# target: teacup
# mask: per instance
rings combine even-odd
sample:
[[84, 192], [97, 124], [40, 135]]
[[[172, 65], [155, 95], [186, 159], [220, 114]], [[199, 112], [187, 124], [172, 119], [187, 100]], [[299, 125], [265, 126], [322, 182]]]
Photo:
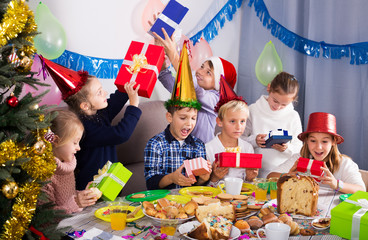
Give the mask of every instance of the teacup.
[[243, 180], [241, 178], [227, 177], [223, 180], [219, 181], [220, 187], [223, 182], [225, 185], [226, 193], [234, 195], [238, 195], [241, 193], [241, 189], [243, 184]]
[[286, 240], [289, 238], [290, 230], [290, 226], [286, 224], [282, 223], [277, 223], [273, 222], [275, 223], [269, 223], [265, 225], [265, 229], [261, 228], [257, 230], [257, 233], [258, 239], [262, 240], [262, 239], [259, 234], [260, 232], [264, 232], [267, 240]]

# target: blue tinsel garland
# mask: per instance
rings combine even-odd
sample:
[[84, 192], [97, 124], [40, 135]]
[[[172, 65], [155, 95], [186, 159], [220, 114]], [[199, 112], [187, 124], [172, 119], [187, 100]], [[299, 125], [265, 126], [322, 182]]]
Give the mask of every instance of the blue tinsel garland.
[[[368, 42], [355, 43], [344, 45], [338, 45], [325, 43], [324, 41], [318, 42], [304, 38], [292, 32], [284, 27], [271, 17], [263, 0], [249, 0], [248, 7], [254, 6], [255, 11], [264, 27], [270, 30], [271, 34], [289, 47], [309, 56], [319, 58], [321, 54], [324, 58], [339, 59], [343, 57], [350, 57], [350, 64], [368, 64]], [[74, 70], [85, 70], [99, 78], [111, 79], [115, 79], [122, 63], [124, 59], [107, 59], [87, 56], [66, 50], [61, 56], [53, 61]], [[227, 20], [232, 22], [233, 16], [242, 5], [243, 0], [229, 0], [206, 26], [190, 38], [195, 44], [202, 37], [209, 42], [215, 38], [218, 34], [218, 30], [222, 28]]]

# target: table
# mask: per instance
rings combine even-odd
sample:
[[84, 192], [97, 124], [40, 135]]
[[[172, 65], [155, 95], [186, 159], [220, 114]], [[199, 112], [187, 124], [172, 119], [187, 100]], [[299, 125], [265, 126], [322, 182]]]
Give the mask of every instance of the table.
[[[100, 202], [95, 205], [85, 208], [82, 212], [73, 214], [72, 217], [65, 219], [59, 223], [59, 228], [63, 227], [72, 226], [66, 229], [68, 232], [77, 231], [84, 229], [87, 231], [93, 228], [97, 228], [117, 236], [124, 236], [132, 233], [132, 232], [138, 232], [139, 230], [133, 227], [128, 227], [122, 231], [115, 231], [110, 228], [110, 223], [99, 219], [94, 216], [94, 212], [99, 208], [107, 206], [109, 204], [106, 202]], [[335, 206], [340, 203], [339, 197], [340, 195], [330, 188], [326, 188], [320, 187], [319, 194], [318, 209], [321, 209], [323, 214], [322, 217], [330, 216], [331, 209]], [[318, 234], [310, 237], [308, 236], [292, 236], [288, 238], [291, 240], [339, 240], [343, 238], [333, 235], [329, 235], [329, 229], [326, 230], [320, 231], [319, 230]], [[142, 226], [153, 226], [151, 219], [147, 217], [140, 218], [135, 223]], [[301, 227], [309, 225], [311, 220], [299, 220], [301, 219], [295, 221], [297, 221]], [[187, 239], [183, 236], [182, 236], [177, 232], [174, 237], [174, 239]], [[136, 236], [134, 239], [140, 239], [148, 233], [146, 232]], [[178, 189], [172, 190], [170, 194], [178, 194]], [[124, 197], [121, 201], [126, 201]]]

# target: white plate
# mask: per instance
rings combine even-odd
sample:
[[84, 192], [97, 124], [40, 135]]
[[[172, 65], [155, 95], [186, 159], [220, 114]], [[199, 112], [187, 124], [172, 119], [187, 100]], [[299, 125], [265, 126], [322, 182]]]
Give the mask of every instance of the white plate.
[[[319, 218], [324, 216], [325, 215], [323, 210], [322, 210], [317, 207], [317, 213], [316, 215], [312, 217], [296, 214], [287, 213], [294, 219], [296, 219], [309, 220]], [[278, 206], [277, 205], [277, 199], [274, 199], [267, 202], [267, 203], [262, 206], [262, 208], [265, 208], [274, 205]], [[277, 211], [277, 207], [275, 207], [276, 211], [273, 213], [276, 215], [280, 215]]]
[[331, 226], [329, 225], [326, 227], [322, 228], [314, 226], [313, 223], [315, 223], [319, 221], [321, 219], [319, 218], [315, 219], [311, 222], [312, 227], [318, 230], [324, 230], [329, 228]]
[[[170, 220], [168, 219], [162, 219], [154, 217], [147, 215], [145, 209], [143, 209], [143, 211], [144, 215], [153, 220], [156, 224], [160, 225], [161, 224], [161, 220]], [[179, 225], [180, 224], [181, 224], [195, 217], [196, 216], [190, 216], [186, 219], [171, 219], [173, 220], [177, 220]]]
[[[184, 224], [180, 225], [179, 230], [178, 228], [179, 233], [186, 237], [188, 239], [195, 240], [195, 239], [188, 236], [187, 237], [187, 233], [191, 231], [201, 223], [197, 221], [192, 221]], [[240, 231], [237, 227], [233, 226], [232, 226], [230, 234], [230, 236], [229, 240], [233, 239], [237, 239], [240, 235], [241, 232]]]

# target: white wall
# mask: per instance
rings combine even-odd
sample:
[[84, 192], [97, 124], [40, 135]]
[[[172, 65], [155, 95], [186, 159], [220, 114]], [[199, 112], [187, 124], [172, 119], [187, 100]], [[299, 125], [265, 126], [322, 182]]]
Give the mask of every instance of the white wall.
[[[94, 0], [65, 0], [61, 1], [51, 0], [44, 0], [43, 3], [48, 6], [53, 15], [58, 19], [64, 28], [67, 36], [67, 50], [89, 56], [104, 58], [123, 59], [131, 41], [134, 40], [145, 42], [153, 42], [152, 37], [144, 31], [142, 24], [142, 14], [146, 5], [153, 0], [139, 0], [135, 1], [125, 0], [106, 0], [102, 1]], [[236, 14], [231, 22], [226, 22], [224, 28], [219, 31], [219, 34], [210, 44], [213, 54], [228, 60], [234, 64], [237, 69], [238, 63], [238, 57], [240, 38], [240, 27], [241, 11], [239, 10]], [[185, 35], [191, 31], [197, 24], [215, 0], [177, 0], [183, 5], [190, 9], [180, 25], [183, 34]], [[151, 99], [156, 100], [156, 99], [165, 100], [171, 97], [158, 81]], [[107, 92], [111, 92], [115, 90], [114, 79], [100, 79]], [[28, 3], [31, 9], [35, 10], [40, 0], [29, 0]], [[167, 4], [168, 0], [161, 0], [163, 4]]]

